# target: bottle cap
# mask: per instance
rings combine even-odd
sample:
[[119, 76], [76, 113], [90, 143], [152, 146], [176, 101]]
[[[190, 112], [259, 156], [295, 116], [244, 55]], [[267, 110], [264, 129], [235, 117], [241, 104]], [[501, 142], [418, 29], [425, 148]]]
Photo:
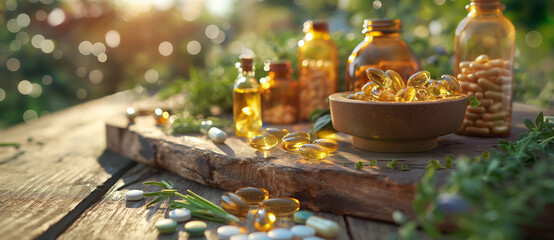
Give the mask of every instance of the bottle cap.
[[293, 72], [290, 61], [286, 60], [281, 60], [279, 61], [268, 61], [265, 63], [264, 70], [268, 71], [279, 72], [286, 72], [291, 73]]
[[361, 32], [364, 33], [375, 31], [386, 33], [401, 33], [402, 31], [402, 24], [401, 20], [397, 19], [368, 19], [364, 20], [364, 30]]
[[324, 20], [309, 20], [305, 22], [303, 26], [304, 27], [303, 32], [307, 33], [308, 32], [312, 30], [322, 32], [327, 32], [329, 31], [328, 22]]

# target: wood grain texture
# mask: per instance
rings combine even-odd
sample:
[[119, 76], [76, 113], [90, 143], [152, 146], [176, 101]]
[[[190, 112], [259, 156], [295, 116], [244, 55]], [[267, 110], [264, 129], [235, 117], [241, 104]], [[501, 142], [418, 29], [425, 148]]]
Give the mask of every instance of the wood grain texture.
[[19, 125], [0, 131], [0, 142], [19, 142], [21, 147], [0, 147], [0, 236], [4, 239], [30, 239], [38, 237], [52, 238], [59, 234], [91, 204], [104, 194], [113, 183], [109, 184], [110, 179], [114, 182], [134, 163], [110, 152], [105, 152], [106, 145], [103, 130], [105, 120], [119, 114], [128, 95], [119, 94], [94, 101], [46, 116], [33, 123]]
[[[152, 119], [139, 117], [135, 124], [128, 125], [125, 119], [115, 119], [106, 125], [108, 148], [138, 162], [167, 169], [189, 179], [205, 185], [229, 190], [252, 185], [266, 188], [275, 196], [292, 196], [301, 200], [303, 206], [314, 210], [388, 221], [392, 220], [391, 214], [395, 209], [411, 214], [411, 204], [416, 183], [423, 175], [429, 159], [436, 159], [444, 162], [446, 154], [476, 156], [489, 149], [497, 146], [497, 138], [481, 138], [461, 136], [452, 134], [440, 137], [438, 149], [422, 153], [376, 153], [359, 150], [350, 145], [350, 136], [339, 134], [339, 152], [320, 162], [306, 161], [299, 155], [276, 148], [267, 153], [257, 151], [249, 146], [245, 140], [231, 135], [224, 144], [214, 144], [204, 136], [198, 135], [175, 136], [166, 134], [156, 127]], [[515, 140], [520, 133], [525, 132], [522, 118], [535, 118], [539, 110], [528, 105], [514, 104], [512, 134], [508, 139]], [[411, 170], [407, 171], [386, 168], [386, 163], [393, 159], [399, 160], [399, 165], [407, 164]], [[447, 176], [449, 169], [438, 170], [439, 181]], [[367, 166], [360, 170], [354, 169], [354, 164], [360, 160]], [[378, 167], [367, 167], [372, 159], [378, 160]], [[291, 128], [307, 130], [307, 125], [296, 125]], [[363, 212], [358, 209], [368, 209]]]
[[[59, 239], [156, 239], [185, 239], [189, 236], [184, 230], [184, 224], [179, 222], [177, 231], [172, 234], [159, 234], [155, 227], [156, 221], [168, 217], [167, 201], [146, 209], [145, 204], [153, 198], [149, 198], [134, 202], [125, 200], [125, 193], [131, 189], [140, 189], [146, 192], [159, 190], [159, 187], [142, 185], [142, 181], [153, 181], [168, 180], [172, 181], [179, 192], [184, 193], [189, 189], [198, 194], [219, 205], [220, 196], [226, 191], [204, 186], [195, 182], [185, 179], [175, 174], [164, 171], [158, 171], [141, 164], [132, 169], [104, 196], [102, 200], [93, 206], [72, 225]], [[349, 239], [344, 217], [327, 213], [314, 213], [318, 215], [336, 221], [342, 227], [337, 239]], [[238, 224], [249, 232], [254, 232], [253, 223], [253, 216], [256, 210], [252, 209], [244, 219]], [[208, 222], [208, 230], [205, 234], [204, 239], [217, 239], [217, 228], [223, 224]], [[278, 218], [275, 227], [289, 227], [294, 226], [292, 218]], [[194, 218], [192, 220], [202, 220]]]

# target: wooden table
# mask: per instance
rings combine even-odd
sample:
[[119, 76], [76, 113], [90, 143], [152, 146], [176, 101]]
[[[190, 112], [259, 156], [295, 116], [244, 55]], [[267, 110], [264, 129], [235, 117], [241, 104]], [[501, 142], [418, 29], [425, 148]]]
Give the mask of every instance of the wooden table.
[[[131, 202], [125, 201], [125, 192], [130, 189], [143, 189], [147, 191], [155, 191], [155, 187], [144, 187], [141, 182], [153, 180], [172, 180], [180, 192], [190, 189], [214, 202], [218, 202], [223, 190], [211, 188], [184, 179], [170, 172], [138, 164], [106, 149], [105, 122], [124, 113], [125, 109], [137, 99], [134, 93], [122, 92], [42, 117], [38, 121], [28, 124], [21, 124], [0, 131], [0, 143], [18, 143], [20, 147], [12, 146], [0, 146], [0, 239], [49, 239], [58, 237], [64, 239], [186, 239], [187, 235], [180, 224], [177, 232], [169, 235], [159, 235], [154, 226], [156, 221], [167, 216], [166, 204], [162, 204], [150, 209], [143, 208], [146, 201]], [[342, 226], [338, 239], [383, 239], [390, 233], [397, 231], [397, 226], [389, 223], [327, 213], [319, 212], [314, 213], [336, 221]], [[536, 116], [540, 109], [531, 105], [514, 104], [514, 121], [521, 121], [521, 116]], [[220, 224], [209, 223], [209, 230], [206, 234], [206, 239], [218, 239], [215, 231]]]

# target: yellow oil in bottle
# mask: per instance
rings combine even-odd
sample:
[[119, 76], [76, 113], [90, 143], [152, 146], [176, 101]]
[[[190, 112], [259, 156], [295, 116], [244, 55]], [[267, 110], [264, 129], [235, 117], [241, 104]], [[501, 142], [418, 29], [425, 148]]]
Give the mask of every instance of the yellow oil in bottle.
[[233, 96], [233, 103], [235, 130], [235, 134], [240, 137], [246, 137], [251, 138], [258, 135], [262, 125], [261, 112], [260, 113], [261, 105], [261, 101], [260, 94], [258, 89], [234, 89]]

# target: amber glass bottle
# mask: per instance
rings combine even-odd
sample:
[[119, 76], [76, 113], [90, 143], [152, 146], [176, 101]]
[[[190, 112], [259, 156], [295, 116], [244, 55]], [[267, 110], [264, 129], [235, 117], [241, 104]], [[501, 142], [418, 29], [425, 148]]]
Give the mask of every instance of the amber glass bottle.
[[304, 23], [305, 36], [298, 44], [298, 69], [300, 93], [299, 97], [300, 107], [300, 120], [307, 120], [312, 111], [319, 109], [328, 109], [327, 99], [329, 95], [337, 91], [338, 86], [337, 65], [337, 49], [330, 37], [328, 27], [328, 23], [324, 21], [308, 21]]
[[264, 68], [268, 70], [268, 76], [260, 80], [262, 91], [262, 113], [264, 123], [279, 124], [291, 124], [298, 121], [298, 82], [290, 78], [290, 74], [292, 73], [292, 69], [290, 61], [270, 61], [272, 62], [267, 62]]
[[499, 137], [500, 136], [508, 136], [510, 132], [512, 99], [513, 67], [515, 40], [515, 29], [513, 25], [502, 13], [504, 7], [499, 0], [473, 0], [465, 8], [470, 12], [458, 25], [455, 36], [455, 74], [462, 85], [462, 92], [470, 96], [475, 96], [480, 101], [480, 105], [476, 107], [467, 107], [464, 121], [457, 133], [467, 135]]
[[258, 82], [255, 78], [254, 71], [253, 56], [245, 56], [241, 55], [240, 60], [240, 65], [238, 77], [235, 81], [233, 91], [233, 114], [235, 134], [240, 137], [246, 137], [251, 138], [259, 134], [259, 131], [262, 125], [261, 106], [261, 99], [260, 86]]
[[402, 30], [401, 21], [397, 19], [392, 20], [388, 19], [368, 19], [364, 21], [364, 30], [362, 31], [366, 36], [362, 42], [354, 49], [348, 60], [346, 75], [346, 89], [353, 91], [360, 91], [361, 87], [369, 81], [365, 70], [372, 67], [380, 69], [384, 71], [391, 69], [399, 73], [403, 79], [408, 79], [411, 75], [420, 70], [419, 61], [417, 57], [405, 42], [401, 38], [401, 34]]

